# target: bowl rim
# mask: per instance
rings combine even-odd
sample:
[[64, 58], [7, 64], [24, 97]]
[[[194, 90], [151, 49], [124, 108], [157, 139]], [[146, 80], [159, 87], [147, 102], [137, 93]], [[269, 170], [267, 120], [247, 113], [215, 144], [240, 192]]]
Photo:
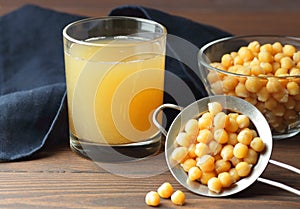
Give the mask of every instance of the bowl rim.
[[[268, 37], [285, 39], [299, 42], [299, 46], [300, 44], [300, 37], [283, 35], [250, 35], [236, 36], [232, 35], [234, 36], [230, 36], [214, 40], [202, 46], [198, 52], [198, 61], [199, 69], [202, 69], [201, 65], [205, 66], [206, 68], [211, 69], [220, 73], [229, 75], [234, 76], [236, 76], [248, 78], [259, 78], [263, 79], [274, 78], [282, 79], [293, 78], [300, 78], [300, 74], [296, 75], [286, 75], [282, 76], [268, 75], [261, 75], [257, 76], [251, 75], [247, 75], [236, 73], [226, 71], [212, 66], [204, 59], [205, 55], [204, 51], [215, 44], [223, 42], [230, 40], [239, 39], [246, 39], [258, 37], [263, 38], [268, 38]], [[252, 40], [255, 41], [255, 39]]]

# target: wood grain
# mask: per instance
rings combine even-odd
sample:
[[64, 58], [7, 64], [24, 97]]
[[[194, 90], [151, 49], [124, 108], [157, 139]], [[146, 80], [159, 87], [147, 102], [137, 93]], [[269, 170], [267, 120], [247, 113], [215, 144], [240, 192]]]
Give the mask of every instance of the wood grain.
[[[295, 209], [300, 208], [300, 198], [290, 193], [274, 187], [257, 182], [241, 193], [225, 198], [207, 198], [189, 192], [178, 183], [167, 170], [157, 175], [152, 176], [147, 173], [149, 167], [143, 166], [146, 176], [142, 178], [136, 178], [124, 177], [112, 174], [90, 160], [81, 157], [71, 151], [67, 145], [44, 150], [31, 158], [23, 161], [0, 164], [0, 208], [37, 208], [41, 209], [48, 208], [60, 209], [75, 208], [109, 208], [113, 209], [130, 208], [148, 208], [143, 201], [147, 191], [156, 190], [159, 185], [166, 181], [171, 182], [175, 188], [183, 190], [186, 195], [186, 203], [182, 208], [239, 209], [261, 209]], [[143, 0], [115, 0], [111, 1], [105, 0], [42, 0], [1, 0], [0, 5], [0, 15], [4, 15], [28, 3], [34, 4], [58, 11], [88, 16], [105, 16], [115, 7], [126, 4], [136, 4], [159, 9], [172, 14], [182, 16], [200, 22], [218, 27], [237, 35], [254, 34], [279, 34], [300, 36], [300, 1], [288, 0], [284, 1], [278, 0], [243, 1], [237, 0], [192, 0], [178, 1], [156, 0], [149, 1]], [[275, 141], [271, 159], [281, 161], [300, 168], [300, 135], [291, 139]], [[261, 177], [272, 179], [300, 189], [299, 175], [269, 164]], [[170, 200], [163, 199], [159, 208], [181, 208], [173, 205]], [[154, 162], [151, 169], [155, 169], [160, 165]]]
[[[157, 189], [159, 185], [166, 181], [171, 182], [175, 188], [183, 190], [187, 196], [186, 204], [184, 208], [198, 208], [199, 205], [204, 208], [228, 208], [235, 209], [242, 208], [249, 209], [254, 207], [259, 208], [272, 209], [276, 208], [285, 209], [300, 208], [300, 202], [299, 197], [277, 188], [257, 182], [244, 191], [231, 197], [225, 198], [208, 198], [199, 196], [189, 192], [177, 183], [168, 171], [155, 176], [151, 176], [144, 178], [128, 178], [112, 174], [106, 171], [91, 161], [81, 157], [74, 153], [67, 146], [43, 152], [31, 160], [11, 163], [2, 163], [0, 166], [0, 208], [145, 208], [144, 198], [145, 194], [149, 191]], [[295, 139], [284, 140], [275, 142], [272, 159], [282, 161], [300, 167], [298, 150], [300, 145], [299, 137]], [[300, 189], [300, 185], [299, 176], [293, 173], [269, 164], [262, 176], [274, 180], [293, 186]], [[162, 200], [161, 208], [175, 208], [170, 200]], [[145, 170], [150, 169], [145, 166]]]

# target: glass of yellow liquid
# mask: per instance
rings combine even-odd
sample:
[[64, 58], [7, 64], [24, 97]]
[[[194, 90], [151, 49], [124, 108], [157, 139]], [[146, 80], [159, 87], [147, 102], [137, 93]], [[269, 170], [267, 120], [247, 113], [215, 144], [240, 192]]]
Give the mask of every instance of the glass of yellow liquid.
[[67, 88], [68, 109], [70, 136], [70, 145], [73, 150], [96, 161], [107, 162], [136, 160], [156, 154], [161, 148], [161, 135], [159, 131], [154, 125], [151, 118], [154, 110], [163, 103], [165, 54], [167, 33], [165, 27], [153, 21], [131, 17], [104, 17], [84, 19], [67, 25], [63, 31], [66, 80]]

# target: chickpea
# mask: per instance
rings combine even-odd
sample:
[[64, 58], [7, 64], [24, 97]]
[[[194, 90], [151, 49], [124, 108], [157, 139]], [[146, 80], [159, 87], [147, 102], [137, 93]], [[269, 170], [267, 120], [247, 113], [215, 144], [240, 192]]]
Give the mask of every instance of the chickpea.
[[216, 161], [215, 164], [215, 169], [217, 173], [218, 174], [224, 172], [229, 171], [231, 167], [231, 165], [229, 161], [225, 161], [224, 159], [220, 159]]
[[277, 78], [268, 78], [268, 81], [266, 87], [269, 93], [275, 93], [281, 91], [283, 88], [281, 84]]
[[172, 185], [168, 182], [166, 182], [162, 184], [157, 190], [157, 192], [161, 198], [167, 198], [171, 197], [172, 193], [173, 193], [173, 189]]
[[227, 68], [233, 64], [233, 59], [231, 55], [229, 54], [224, 54], [221, 59], [221, 64], [225, 67]]
[[271, 95], [268, 91], [266, 87], [262, 87], [260, 90], [260, 91], [257, 92], [257, 100], [263, 102], [267, 101]]
[[218, 143], [223, 144], [227, 143], [228, 141], [228, 135], [227, 131], [221, 128], [222, 129], [219, 129], [215, 130], [214, 134], [214, 138]]
[[201, 170], [201, 171], [206, 172], [210, 172], [214, 170], [215, 166], [214, 161], [215, 163], [215, 158], [209, 155], [207, 155], [203, 156], [197, 163], [197, 166], [199, 166]]
[[244, 84], [240, 82], [241, 83], [238, 83], [235, 89], [235, 93], [237, 96], [246, 98], [249, 97], [250, 93], [249, 95], [249, 92], [245, 86], [245, 84]]
[[288, 57], [283, 57], [280, 61], [281, 67], [287, 69], [289, 69], [293, 67], [294, 65], [292, 58]]
[[177, 144], [178, 144], [184, 147], [189, 147], [193, 142], [194, 141], [192, 135], [185, 132], [180, 132], [177, 136], [175, 140], [176, 140]]
[[231, 76], [227, 76], [222, 80], [223, 84], [223, 88], [224, 92], [229, 92], [234, 90], [236, 86], [239, 82], [235, 77]]
[[230, 54], [232, 58], [234, 58], [238, 56], [238, 53], [236, 52], [231, 52]]
[[[220, 80], [220, 79], [217, 73], [213, 71], [210, 71], [207, 76], [208, 82], [211, 84], [216, 82]], [[221, 69], [223, 68], [221, 64], [215, 65], [218, 63], [212, 63], [211, 65], [216, 68]]]
[[176, 205], [183, 205], [185, 202], [185, 195], [182, 191], [178, 190], [172, 194], [171, 197], [171, 201]]
[[239, 128], [242, 128], [240, 129], [248, 127], [250, 124], [250, 118], [249, 120], [248, 116], [244, 115], [238, 115], [236, 119], [236, 121], [238, 124]]
[[158, 206], [160, 203], [160, 198], [158, 193], [154, 191], [151, 191], [147, 193], [145, 199], [146, 204], [150, 206]]
[[221, 112], [223, 108], [221, 104], [217, 102], [212, 102], [208, 104], [208, 111], [214, 116]]
[[223, 172], [218, 175], [218, 179], [221, 181], [222, 187], [230, 187], [233, 183], [233, 177], [228, 173], [230, 172]]
[[269, 63], [273, 62], [273, 57], [271, 53], [267, 51], [260, 51], [258, 54], [258, 58], [260, 62], [269, 62]]
[[188, 158], [188, 159], [184, 161], [185, 162], [181, 164], [181, 165], [185, 172], [188, 172], [192, 167], [196, 166], [196, 160], [191, 158]]
[[283, 53], [290, 57], [292, 57], [296, 51], [296, 48], [294, 46], [287, 44], [285, 45], [284, 45], [282, 49]]
[[273, 67], [270, 63], [266, 62], [262, 62], [261, 61], [260, 66], [264, 72], [264, 74], [272, 73], [273, 71]]
[[[272, 63], [272, 69], [273, 69], [272, 73], [270, 74], [269, 75], [272, 75], [272, 73], [276, 72], [277, 69], [281, 67], [279, 62], [274, 62]], [[268, 74], [267, 75], [268, 75]]]
[[251, 67], [251, 74], [257, 76], [262, 75], [266, 73], [264, 69], [265, 68], [263, 68], [258, 64], [254, 65]]
[[248, 146], [244, 144], [240, 143], [239, 143], [235, 145], [233, 151], [234, 156], [238, 158], [243, 158], [247, 156], [248, 152]]
[[219, 80], [213, 83], [211, 83], [211, 87], [212, 91], [216, 94], [223, 94], [224, 92], [223, 88], [223, 84], [222, 80]]
[[178, 162], [182, 162], [184, 160], [188, 153], [188, 149], [185, 147], [176, 147], [172, 153], [171, 156], [172, 159]]
[[238, 142], [242, 143], [246, 145], [249, 145], [252, 140], [253, 136], [253, 135], [252, 131], [248, 128], [245, 128], [241, 130], [237, 136], [237, 138]]
[[272, 44], [272, 48], [273, 54], [279, 53], [282, 52], [282, 48], [283, 48], [282, 44], [280, 42], [276, 42]]
[[189, 168], [188, 175], [190, 180], [193, 181], [197, 180], [201, 178], [202, 172], [199, 167], [196, 166], [192, 167], [190, 170]]
[[248, 91], [252, 93], [255, 93], [259, 91], [263, 86], [263, 84], [260, 78], [253, 77], [249, 77], [249, 79], [248, 77], [245, 83], [245, 86]]
[[195, 119], [192, 119], [188, 120], [188, 121], [185, 126], [185, 131], [193, 137], [193, 139], [197, 137], [198, 133], [198, 121]]
[[240, 57], [239, 55], [235, 57], [234, 60], [234, 65], [242, 65], [244, 62], [242, 58], [241, 59], [241, 55]]
[[198, 120], [198, 127], [200, 130], [205, 129], [210, 129], [212, 127], [213, 121], [213, 115], [211, 113], [207, 112], [203, 114], [202, 117], [201, 116]]
[[265, 144], [264, 143], [260, 137], [255, 137], [250, 144], [251, 148], [252, 148], [256, 151], [258, 152], [262, 152], [265, 148]]
[[233, 182], [238, 182], [236, 181], [240, 180], [240, 177], [237, 172], [235, 168], [231, 168], [229, 172], [229, 173], [233, 179]]
[[213, 139], [213, 135], [210, 130], [206, 129], [202, 129], [204, 130], [200, 130], [197, 138], [197, 142], [201, 143], [200, 142], [207, 144], [205, 143], [207, 143]]
[[300, 61], [300, 51], [298, 51], [294, 53], [293, 56], [293, 60], [295, 63], [299, 63]]
[[219, 112], [214, 116], [213, 123], [214, 127], [217, 129], [223, 129], [225, 126], [227, 119], [228, 121], [227, 115], [223, 112]]
[[210, 151], [210, 150], [207, 144], [201, 142], [197, 144], [196, 143], [195, 154], [199, 157], [201, 157], [208, 154]]
[[260, 43], [257, 41], [253, 41], [248, 44], [248, 48], [253, 52], [254, 52], [258, 53], [260, 50]]
[[237, 172], [237, 173], [240, 177], [244, 177], [249, 175], [251, 170], [251, 166], [246, 162], [241, 162], [237, 164], [235, 168]]
[[238, 51], [238, 54], [241, 58], [242, 59], [245, 61], [248, 61], [253, 59], [254, 57], [253, 53], [252, 52], [249, 48], [245, 47], [241, 47]]
[[238, 143], [237, 138], [237, 134], [235, 133], [229, 133], [228, 141], [227, 144], [231, 145], [235, 146], [234, 145]]
[[248, 153], [247, 155], [243, 160], [248, 163], [250, 164], [254, 164], [252, 165], [256, 164], [256, 163], [258, 159], [258, 153], [254, 150], [250, 148], [249, 150], [248, 148]]
[[208, 180], [208, 186], [209, 190], [210, 190], [216, 193], [220, 193], [222, 188], [222, 184], [219, 178], [215, 177], [212, 177], [212, 178]]
[[272, 97], [270, 97], [265, 103], [265, 107], [266, 109], [271, 110], [277, 106], [278, 102]]
[[280, 103], [284, 103], [288, 101], [288, 99], [289, 93], [287, 89], [282, 89], [282, 90], [272, 95], [274, 99], [278, 101]]
[[[291, 76], [300, 75], [300, 69], [298, 67], [294, 67], [290, 69], [289, 73]], [[299, 57], [300, 55], [300, 50], [299, 52]]]
[[221, 154], [220, 154], [223, 160], [227, 161], [231, 159], [233, 156], [233, 145], [229, 144], [228, 144], [226, 145], [225, 145], [221, 151]]
[[228, 116], [228, 118], [225, 123], [225, 130], [228, 132], [232, 133], [236, 132], [239, 128], [239, 126], [236, 120]]
[[267, 43], [268, 44], [265, 44], [260, 47], [260, 51], [263, 51], [268, 52], [272, 54], [273, 52], [273, 48], [271, 44]]
[[292, 82], [288, 82], [287, 87], [287, 88], [289, 95], [298, 95], [300, 92], [300, 88], [297, 82], [291, 81]]
[[222, 149], [222, 145], [214, 140], [213, 140], [209, 143], [208, 147], [209, 146], [210, 153], [215, 156], [218, 154], [219, 154]]
[[202, 184], [207, 185], [209, 180], [210, 179], [214, 177], [216, 177], [216, 172], [214, 171], [210, 171], [212, 172], [202, 172], [202, 177], [201, 175], [200, 181]]
[[277, 77], [284, 76], [288, 76], [288, 69], [290, 68], [278, 68], [275, 73], [275, 76], [279, 76]]
[[275, 62], [280, 63], [280, 60], [288, 55], [284, 55], [286, 54], [280, 52], [280, 53], [275, 54], [274, 56], [274, 60]]

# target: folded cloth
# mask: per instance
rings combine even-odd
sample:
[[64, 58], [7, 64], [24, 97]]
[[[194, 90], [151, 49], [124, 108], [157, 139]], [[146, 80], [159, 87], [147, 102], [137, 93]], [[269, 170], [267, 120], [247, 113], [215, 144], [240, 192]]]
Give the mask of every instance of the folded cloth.
[[[27, 5], [15, 11], [1, 17], [0, 22], [0, 145], [0, 160], [5, 161], [19, 160], [32, 155], [49, 144], [58, 144], [68, 141], [68, 130], [63, 52], [62, 29], [69, 23], [84, 17], [80, 16], [62, 13], [31, 5]], [[194, 22], [184, 18], [167, 14], [157, 10], [136, 6], [121, 6], [111, 11], [110, 15], [141, 17], [154, 20], [166, 26], [168, 33], [181, 38], [195, 45], [197, 49], [209, 41], [230, 35], [230, 34], [214, 27]], [[167, 52], [170, 56], [166, 60], [166, 70], [180, 77], [193, 93], [196, 99], [203, 97], [206, 93], [196, 71], [179, 60], [186, 54], [175, 43], [168, 40]], [[177, 84], [169, 85], [172, 79], [166, 78], [166, 88], [174, 88]], [[172, 96], [166, 95], [164, 102], [173, 102]], [[194, 68], [196, 64], [196, 50], [192, 60]]]

